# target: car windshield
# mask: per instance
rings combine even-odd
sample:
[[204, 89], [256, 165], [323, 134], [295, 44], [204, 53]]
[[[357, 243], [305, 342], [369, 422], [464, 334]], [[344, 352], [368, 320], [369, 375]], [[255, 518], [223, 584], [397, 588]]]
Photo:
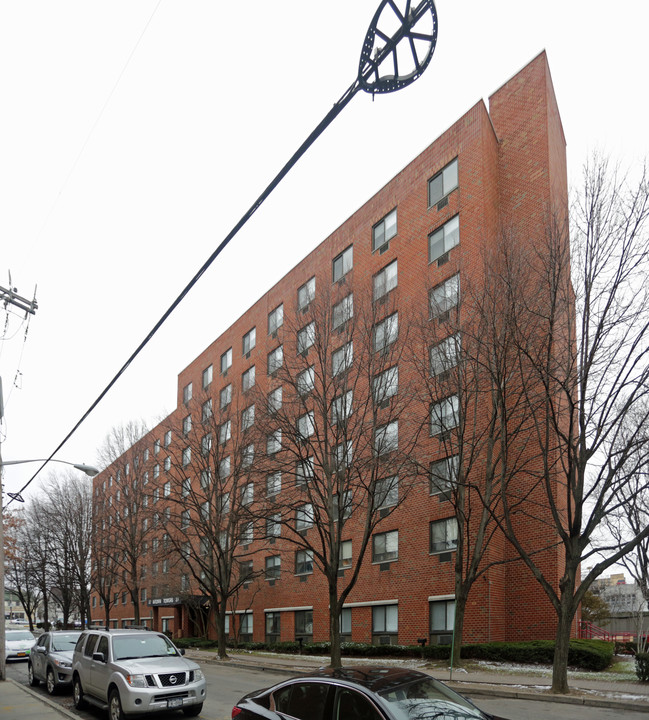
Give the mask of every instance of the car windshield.
[[168, 641], [166, 637], [156, 634], [138, 634], [131, 636], [117, 636], [112, 638], [113, 650], [113, 656], [115, 660], [162, 656], [174, 656], [178, 654], [172, 643]]
[[20, 641], [29, 640], [34, 641], [34, 636], [30, 632], [26, 631], [6, 631], [6, 641]]
[[389, 687], [391, 688], [378, 694], [389, 703], [390, 708], [397, 720], [424, 720], [453, 718], [455, 720], [486, 720], [487, 716], [468, 701], [444, 685], [430, 677]]
[[52, 649], [55, 651], [70, 651], [74, 650], [77, 641], [79, 637], [80, 633], [69, 633], [71, 634], [58, 635], [52, 636]]

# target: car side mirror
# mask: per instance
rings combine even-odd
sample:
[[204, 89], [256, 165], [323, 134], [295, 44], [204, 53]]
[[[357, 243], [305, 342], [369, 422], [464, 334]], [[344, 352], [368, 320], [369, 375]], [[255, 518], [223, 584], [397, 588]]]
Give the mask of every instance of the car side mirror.
[[93, 661], [95, 661], [105, 663], [105, 657], [103, 652], [94, 652], [92, 656]]
[[178, 650], [181, 656], [184, 656], [185, 654], [185, 649], [183, 648], [178, 649]]
[[36, 646], [36, 652], [39, 653], [45, 654], [46, 653], [46, 649], [45, 646]]

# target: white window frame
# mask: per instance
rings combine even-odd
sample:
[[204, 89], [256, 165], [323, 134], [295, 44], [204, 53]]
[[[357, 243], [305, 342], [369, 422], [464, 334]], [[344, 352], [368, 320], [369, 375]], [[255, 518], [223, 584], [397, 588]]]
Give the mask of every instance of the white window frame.
[[283, 345], [279, 345], [279, 346], [271, 351], [267, 356], [267, 374], [271, 375], [281, 368], [283, 365]]
[[376, 352], [380, 352], [384, 351], [398, 339], [398, 312], [394, 312], [386, 317], [374, 326], [374, 348]]
[[242, 355], [247, 357], [256, 346], [256, 327], [252, 327], [242, 338]]
[[298, 288], [297, 294], [298, 298], [298, 310], [306, 310], [315, 299], [316, 287], [316, 278], [313, 276]]
[[429, 546], [430, 554], [437, 554], [451, 552], [457, 550], [458, 530], [458, 525], [456, 517], [452, 517], [429, 522]]
[[396, 235], [398, 230], [397, 221], [397, 208], [394, 209], [388, 213], [377, 223], [372, 227], [372, 252], [379, 250], [389, 243], [390, 240]]
[[310, 347], [314, 345], [316, 332], [315, 327], [315, 322], [312, 321], [299, 330], [297, 334], [297, 350], [298, 354], [306, 353]]
[[336, 282], [344, 278], [346, 274], [352, 270], [353, 266], [353, 245], [350, 245], [335, 257], [332, 262], [332, 281]]
[[332, 307], [332, 326], [333, 330], [340, 328], [353, 318], [353, 293], [350, 293]]
[[220, 360], [220, 368], [221, 374], [225, 375], [228, 371], [232, 364], [232, 356], [233, 358], [232, 350], [232, 346], [221, 355]]
[[452, 395], [436, 403], [432, 406], [430, 415], [431, 427], [431, 436], [441, 435], [455, 428], [459, 425], [459, 400], [457, 395]]
[[372, 538], [372, 563], [378, 563], [394, 562], [398, 559], [398, 530], [392, 530], [374, 534]]
[[268, 315], [268, 334], [271, 335], [276, 332], [283, 324], [283, 303], [280, 303], [277, 307], [272, 310]]
[[256, 381], [256, 372], [255, 365], [253, 365], [242, 373], [242, 391], [245, 392], [251, 389], [255, 385]]
[[456, 157], [437, 173], [428, 181], [428, 204], [429, 208], [435, 206], [459, 186], [458, 163], [458, 158]]
[[428, 249], [429, 263], [435, 262], [447, 254], [451, 249], [459, 244], [460, 240], [460, 232], [459, 215], [456, 215], [431, 233], [428, 238]]
[[392, 290], [397, 287], [398, 281], [398, 270], [397, 259], [395, 259], [374, 276], [373, 281], [373, 299], [376, 301], [388, 294]]

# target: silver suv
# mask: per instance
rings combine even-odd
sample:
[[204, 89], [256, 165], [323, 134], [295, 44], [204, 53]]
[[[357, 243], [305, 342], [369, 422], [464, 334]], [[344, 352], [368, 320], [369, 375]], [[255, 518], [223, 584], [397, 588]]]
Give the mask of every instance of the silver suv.
[[185, 651], [179, 651], [165, 635], [147, 630], [87, 630], [82, 633], [76, 645], [73, 656], [73, 697], [75, 706], [79, 711], [89, 704], [109, 711], [110, 720], [123, 720], [129, 714], [142, 714], [181, 708], [186, 716], [199, 716], [206, 696], [205, 677], [197, 664], [182, 657]]

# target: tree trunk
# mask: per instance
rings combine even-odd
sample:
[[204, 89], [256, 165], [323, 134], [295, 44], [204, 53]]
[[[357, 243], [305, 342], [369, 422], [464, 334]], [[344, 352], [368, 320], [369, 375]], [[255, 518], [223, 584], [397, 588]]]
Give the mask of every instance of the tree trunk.
[[218, 612], [215, 616], [218, 648], [218, 655], [220, 659], [227, 659], [227, 648], [225, 630], [226, 607], [225, 603], [219, 603], [218, 608]]
[[571, 593], [566, 593], [564, 589], [561, 599], [561, 605], [558, 618], [553, 665], [552, 683], [551, 692], [565, 694], [569, 692], [568, 678], [567, 674], [569, 647], [573, 616]]
[[337, 595], [337, 586], [329, 587], [329, 593], [330, 621], [330, 665], [333, 669], [342, 667], [341, 652], [340, 623], [340, 612], [339, 601]]
[[458, 667], [462, 665], [461, 656], [461, 652], [463, 633], [464, 618], [467, 600], [467, 593], [461, 582], [456, 585], [455, 607], [453, 645], [453, 651], [451, 659], [451, 667]]
[[140, 618], [139, 593], [139, 589], [137, 586], [131, 589], [131, 597], [132, 603], [134, 610], [134, 625], [140, 625]]

